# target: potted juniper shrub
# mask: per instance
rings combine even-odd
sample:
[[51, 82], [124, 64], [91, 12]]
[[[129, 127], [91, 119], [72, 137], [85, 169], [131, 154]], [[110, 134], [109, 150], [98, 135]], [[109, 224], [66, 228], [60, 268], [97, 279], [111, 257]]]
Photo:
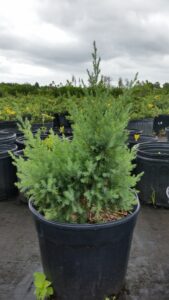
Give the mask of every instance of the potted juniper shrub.
[[94, 73], [90, 74], [90, 79], [95, 78], [93, 85], [95, 93], [87, 91], [80, 108], [75, 104], [70, 111], [73, 133], [73, 139], [71, 140], [65, 137], [61, 138], [51, 130], [48, 138], [44, 141], [37, 135], [33, 135], [27, 123], [22, 127], [26, 138], [26, 147], [23, 151], [25, 157], [14, 157], [17, 168], [17, 174], [19, 179], [18, 186], [29, 198], [29, 207], [36, 225], [44, 273], [53, 286], [57, 300], [103, 300], [107, 297], [116, 295], [123, 287], [126, 273], [133, 231], [140, 207], [135, 188], [136, 183], [140, 176], [132, 175], [133, 166], [132, 162], [135, 157], [135, 150], [129, 150], [127, 146], [127, 133], [126, 128], [129, 118], [128, 110], [124, 108], [125, 92], [117, 101], [104, 89], [97, 82], [100, 58], [97, 62], [96, 48], [94, 43]]
[[131, 161], [135, 158], [134, 150], [130, 151], [126, 146], [127, 134], [125, 128], [128, 121], [128, 112], [123, 110], [120, 101], [116, 101], [104, 92], [98, 92], [96, 96], [87, 95], [80, 110], [74, 107], [72, 114], [74, 137], [72, 141], [66, 138], [61, 139], [51, 131], [47, 140], [43, 141], [38, 137], [33, 135], [29, 128], [23, 129], [26, 137], [26, 147], [24, 151], [27, 161], [20, 157], [14, 159], [18, 169], [17, 173], [20, 180], [18, 184], [21, 191], [26, 193], [30, 199], [29, 206], [34, 218], [38, 235], [43, 266], [46, 276], [52, 283], [58, 300], [102, 300], [107, 296], [116, 295], [123, 286], [126, 272], [133, 231], [139, 210], [139, 203], [134, 188], [138, 178], [130, 174], [133, 168]]

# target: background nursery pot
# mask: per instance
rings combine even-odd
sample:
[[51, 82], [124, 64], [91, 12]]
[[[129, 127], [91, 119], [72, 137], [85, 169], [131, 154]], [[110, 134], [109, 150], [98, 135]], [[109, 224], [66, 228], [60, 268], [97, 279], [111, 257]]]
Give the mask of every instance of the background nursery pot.
[[117, 221], [98, 224], [70, 224], [47, 221], [43, 216], [39, 214], [33, 206], [31, 201], [29, 201], [29, 206], [34, 218], [38, 235], [41, 254], [44, 271], [47, 277], [52, 283], [57, 296], [59, 300], [104, 300], [105, 296], [109, 296], [113, 294], [117, 294], [123, 286], [127, 267], [132, 237], [133, 231], [140, 207], [139, 200], [133, 213], [122, 219]]
[[139, 143], [144, 143], [157, 142], [158, 140], [158, 139], [152, 136], [145, 135], [141, 134], [137, 135], [137, 134], [135, 135], [129, 135], [128, 142], [129, 147], [131, 150], [131, 148]]
[[54, 115], [54, 119], [53, 124], [54, 122], [54, 128], [59, 128], [63, 126], [63, 127], [69, 129], [67, 128], [71, 129], [71, 122], [66, 118], [69, 117], [69, 113], [68, 112], [64, 112], [62, 113], [55, 113]]
[[[18, 150], [23, 150], [25, 148], [25, 144], [26, 140], [24, 136], [20, 136], [22, 137], [18, 137], [16, 140], [16, 143], [18, 147]], [[48, 136], [48, 134], [46, 133], [43, 134], [43, 133], [40, 135], [41, 139], [41, 140], [45, 140]]]
[[142, 134], [148, 135], [152, 135], [153, 129], [153, 118], [146, 118], [148, 119], [133, 120], [129, 121], [128, 125], [128, 129], [130, 129], [134, 128], [142, 131], [144, 133]]
[[165, 130], [168, 143], [169, 141], [169, 127], [166, 127]]
[[1, 144], [0, 147], [0, 201], [2, 201], [10, 199], [12, 197], [17, 195], [18, 194], [18, 190], [15, 185], [16, 180], [17, 182], [16, 172], [16, 168], [12, 163], [12, 159], [9, 154], [8, 151], [10, 151], [14, 152], [17, 150], [17, 146], [13, 144], [14, 145], [6, 144]]
[[49, 122], [39, 123], [33, 123], [32, 126], [32, 131], [35, 132], [39, 130], [40, 128], [44, 128], [47, 132], [48, 131], [52, 128], [53, 128], [53, 121]]
[[17, 129], [17, 122], [15, 121], [8, 120], [10, 121], [0, 121], [0, 129]]
[[139, 144], [137, 147], [137, 164], [136, 173], [143, 172], [144, 173], [137, 185], [139, 192], [140, 190], [139, 196], [140, 200], [145, 203], [150, 203], [155, 205], [159, 205], [169, 207], [169, 144], [164, 142], [156, 143]]
[[165, 128], [169, 126], [169, 115], [158, 115], [160, 116], [156, 116], [154, 119], [153, 127], [153, 131], [158, 135], [162, 132], [164, 131], [165, 133]]
[[0, 145], [4, 144], [8, 145], [6, 144], [11, 144], [11, 145], [15, 143], [16, 139], [16, 135], [15, 133], [11, 133], [6, 130], [0, 130]]

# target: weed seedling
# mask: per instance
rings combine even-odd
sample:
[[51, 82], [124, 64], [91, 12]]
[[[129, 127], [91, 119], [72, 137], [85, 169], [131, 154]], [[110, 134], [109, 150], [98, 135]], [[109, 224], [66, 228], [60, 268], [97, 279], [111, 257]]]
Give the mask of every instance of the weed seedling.
[[51, 282], [47, 280], [45, 274], [39, 272], [35, 272], [34, 275], [34, 281], [35, 291], [36, 299], [39, 300], [43, 300], [47, 299], [54, 294], [54, 291], [51, 285]]

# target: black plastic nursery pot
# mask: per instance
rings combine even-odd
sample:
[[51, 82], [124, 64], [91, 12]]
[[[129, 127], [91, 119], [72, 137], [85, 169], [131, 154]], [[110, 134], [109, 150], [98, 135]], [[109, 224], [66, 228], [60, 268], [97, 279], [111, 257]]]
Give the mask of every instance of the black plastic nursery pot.
[[44, 128], [46, 133], [48, 131], [52, 128], [53, 128], [53, 121], [50, 122], [40, 123], [36, 123], [32, 124], [32, 131], [35, 132], [39, 130], [40, 129]]
[[17, 182], [16, 172], [16, 168], [12, 163], [12, 159], [9, 154], [8, 152], [9, 150], [13, 152], [14, 152], [17, 150], [17, 146], [13, 144], [14, 145], [5, 144], [7, 145], [2, 144], [1, 146], [0, 144], [0, 201], [9, 200], [18, 194], [18, 190], [15, 185], [16, 180]]
[[17, 137], [23, 135], [23, 134], [18, 128], [18, 126], [17, 121], [0, 121], [0, 130], [5, 130], [9, 132], [11, 134], [16, 134]]
[[23, 132], [22, 132], [17, 128], [9, 128], [4, 130], [8, 132], [11, 134], [15, 134], [17, 138], [18, 137], [23, 136]]
[[154, 119], [153, 127], [153, 131], [158, 135], [162, 132], [160, 131], [165, 131], [166, 127], [169, 127], [169, 115], [158, 115], [160, 116], [156, 116]]
[[15, 156], [19, 158], [20, 157], [24, 157], [24, 151], [22, 150], [17, 149], [17, 151], [15, 151]]
[[143, 131], [138, 129], [133, 128], [131, 129], [127, 129], [129, 134], [129, 136], [134, 136], [136, 134], [142, 134]]
[[134, 120], [129, 121], [127, 128], [130, 129], [134, 128], [137, 129], [141, 130], [144, 133], [142, 134], [148, 135], [152, 135], [153, 129], [153, 118], [144, 118], [146, 119]]
[[169, 127], [166, 127], [165, 129], [166, 135], [168, 141], [169, 143]]
[[20, 136], [22, 137], [18, 137], [16, 140], [16, 143], [18, 147], [18, 150], [21, 150], [25, 148], [25, 137], [24, 136]]
[[58, 128], [62, 127], [67, 128], [71, 128], [71, 123], [69, 119], [68, 121], [69, 114], [68, 112], [64, 112], [62, 113], [58, 113], [54, 114], [54, 128]]
[[0, 131], [2, 129], [17, 128], [17, 122], [16, 121], [12, 121], [8, 120], [10, 121], [0, 121]]
[[[25, 147], [25, 137], [23, 136], [21, 136], [16, 139], [16, 143], [18, 147], [18, 150], [23, 150]], [[48, 136], [47, 132], [46, 134], [41, 134], [41, 139], [43, 140], [48, 137]]]
[[33, 206], [31, 201], [29, 201], [29, 207], [33, 215], [36, 226], [40, 248], [43, 267], [45, 273], [47, 277], [52, 283], [58, 300], [104, 300], [106, 296], [116, 294], [123, 288], [126, 273], [133, 232], [140, 207], [139, 201], [134, 210], [131, 214], [121, 220], [99, 224], [69, 224], [47, 221]]
[[139, 199], [144, 203], [150, 203], [154, 205], [159, 205], [165, 207], [169, 207], [169, 144], [164, 142], [156, 143], [139, 144], [137, 147], [137, 166], [136, 171], [137, 173], [144, 172], [142, 177], [137, 186], [139, 193]]
[[141, 134], [135, 135], [136, 134], [132, 135], [129, 135], [128, 141], [128, 145], [130, 149], [134, 146], [140, 143], [146, 143], [157, 142], [158, 140], [157, 138], [152, 136]]
[[14, 144], [16, 140], [16, 134], [14, 133], [8, 132], [8, 130], [4, 129], [5, 130], [0, 130], [0, 145], [5, 144]]
[[61, 139], [63, 136], [66, 137], [71, 140], [73, 139], [73, 133], [71, 129], [66, 129], [65, 128], [64, 133], [59, 132], [59, 130], [54, 130], [54, 131]]

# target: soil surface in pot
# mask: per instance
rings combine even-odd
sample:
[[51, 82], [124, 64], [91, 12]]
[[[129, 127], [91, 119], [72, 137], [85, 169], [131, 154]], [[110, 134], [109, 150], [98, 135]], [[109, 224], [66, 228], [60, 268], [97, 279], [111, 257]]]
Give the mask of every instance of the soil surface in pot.
[[[169, 269], [169, 241], [169, 209], [157, 209], [147, 206], [142, 206], [134, 233], [134, 235], [126, 280], [126, 286], [118, 300], [169, 300], [169, 283], [168, 279]], [[37, 236], [31, 215], [26, 205], [22, 204], [17, 200], [7, 202], [0, 202], [0, 226], [1, 230], [0, 249], [0, 299], [5, 300], [35, 300], [33, 282], [33, 273], [37, 271], [42, 271], [41, 266], [40, 259]]]

